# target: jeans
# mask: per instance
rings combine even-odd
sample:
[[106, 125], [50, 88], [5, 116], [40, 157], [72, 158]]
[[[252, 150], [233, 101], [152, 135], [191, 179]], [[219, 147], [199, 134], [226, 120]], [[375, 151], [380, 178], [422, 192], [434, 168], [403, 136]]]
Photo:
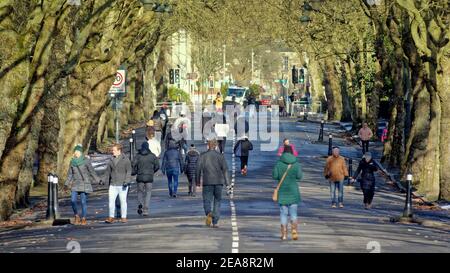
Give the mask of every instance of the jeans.
[[109, 217], [114, 218], [115, 214], [116, 204], [116, 200], [117, 196], [119, 196], [120, 202], [121, 218], [127, 218], [127, 195], [129, 187], [127, 187], [124, 191], [123, 186], [110, 186], [109, 189]]
[[241, 170], [243, 170], [245, 166], [248, 166], [248, 158], [250, 157], [246, 156], [240, 156], [241, 166]]
[[223, 185], [204, 185], [203, 188], [203, 203], [204, 207], [205, 215], [207, 215], [212, 212], [213, 222], [213, 224], [217, 224], [220, 218], [220, 208], [221, 204], [222, 196]]
[[290, 215], [290, 221], [296, 223], [297, 221], [297, 214], [298, 204], [285, 205], [281, 205], [280, 203], [280, 217], [281, 225], [287, 226], [288, 224], [288, 215]]
[[179, 175], [180, 174], [179, 169], [168, 169], [166, 172], [166, 173], [168, 180], [169, 195], [172, 196], [177, 194], [178, 185], [178, 181]]
[[366, 141], [362, 140], [362, 148], [363, 154], [364, 154], [369, 151], [369, 140]]
[[73, 211], [75, 215], [78, 215], [77, 198], [78, 195], [80, 195], [82, 209], [82, 213], [81, 217], [84, 218], [86, 218], [87, 214], [87, 193], [83, 192], [72, 191], [71, 196], [71, 203]]
[[343, 203], [344, 187], [344, 181], [337, 181], [335, 182], [330, 182], [330, 191], [332, 202], [332, 204], [336, 204], [336, 189], [338, 189], [339, 193], [338, 197], [338, 201], [339, 203]]
[[150, 200], [151, 198], [151, 194], [153, 183], [137, 183], [137, 192], [138, 204], [142, 206], [144, 212], [148, 213], [149, 209]]
[[372, 202], [374, 196], [375, 190], [376, 189], [363, 189], [364, 200], [364, 204], [369, 204], [369, 206]]

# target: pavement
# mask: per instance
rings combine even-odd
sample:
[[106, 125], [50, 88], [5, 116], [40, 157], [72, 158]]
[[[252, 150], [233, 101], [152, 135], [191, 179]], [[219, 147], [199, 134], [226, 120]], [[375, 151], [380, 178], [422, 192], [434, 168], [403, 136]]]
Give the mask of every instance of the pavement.
[[[404, 205], [404, 194], [393, 191], [379, 176], [373, 210], [363, 210], [362, 191], [352, 186], [346, 186], [344, 198], [345, 207], [341, 209], [331, 209], [328, 182], [323, 179], [322, 172], [328, 150], [327, 133], [343, 131], [339, 125], [326, 124], [325, 143], [316, 143], [320, 124], [312, 122], [300, 122], [293, 118], [285, 118], [280, 121], [280, 141], [287, 136], [299, 149], [299, 159], [304, 172], [304, 179], [299, 183], [302, 201], [299, 207], [299, 241], [279, 241], [279, 207], [270, 199], [276, 183], [270, 176], [277, 159], [275, 151], [260, 151], [261, 141], [253, 141], [255, 150], [250, 155], [248, 176], [243, 177], [237, 169], [240, 163], [231, 153], [233, 140], [228, 140], [225, 154], [231, 172], [234, 164], [235, 184], [233, 196], [224, 195], [220, 228], [214, 229], [205, 226], [201, 194], [191, 198], [187, 194], [187, 178], [181, 175], [178, 199], [169, 198], [166, 179], [160, 174], [155, 179], [150, 208], [150, 216], [146, 218], [137, 215], [136, 185], [132, 186], [128, 201], [129, 223], [103, 224], [108, 214], [106, 186], [98, 187], [88, 200], [89, 214], [87, 226], [62, 226], [34, 225], [18, 230], [0, 230], [0, 252], [131, 252], [186, 253], [251, 253], [356, 252], [360, 253], [377, 252], [450, 252], [450, 234], [448, 230], [411, 224], [391, 223], [388, 218], [401, 215]], [[357, 159], [362, 155], [359, 147], [337, 137], [333, 142], [340, 146], [343, 155]], [[415, 211], [420, 217], [450, 224], [450, 216], [447, 210], [434, 211]], [[60, 200], [59, 205], [62, 217], [73, 217], [68, 197]], [[138, 145], [143, 141], [144, 131], [140, 128], [137, 132]], [[207, 147], [201, 142], [195, 142], [199, 149], [203, 152]], [[96, 168], [101, 172], [101, 159]], [[375, 151], [375, 159], [382, 156]]]

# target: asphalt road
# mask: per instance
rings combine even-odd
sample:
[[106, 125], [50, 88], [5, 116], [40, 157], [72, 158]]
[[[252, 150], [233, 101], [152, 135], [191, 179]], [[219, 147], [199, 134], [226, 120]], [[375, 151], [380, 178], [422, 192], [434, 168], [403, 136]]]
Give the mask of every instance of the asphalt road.
[[[272, 192], [276, 184], [271, 178], [271, 171], [277, 159], [275, 151], [260, 151], [260, 141], [253, 141], [255, 149], [250, 156], [249, 175], [243, 178], [239, 171], [239, 159], [233, 160], [231, 152], [233, 140], [227, 140], [226, 155], [230, 170], [236, 168], [234, 193], [232, 198], [224, 195], [222, 207], [222, 216], [219, 229], [208, 228], [204, 226], [204, 215], [200, 193], [195, 197], [187, 197], [187, 179], [183, 175], [180, 181], [179, 195], [177, 199], [169, 198], [166, 179], [160, 175], [156, 178], [152, 195], [149, 218], [143, 218], [137, 215], [137, 203], [135, 184], [129, 196], [129, 222], [125, 224], [118, 223], [110, 225], [103, 223], [108, 213], [106, 188], [100, 189], [90, 196], [88, 201], [89, 209], [88, 226], [75, 226], [71, 225], [55, 227], [37, 226], [24, 229], [0, 232], [0, 252], [61, 252], [65, 253], [73, 251], [90, 252], [203, 252], [211, 253], [252, 252], [264, 253], [287, 252], [360, 252], [365, 253], [373, 251], [386, 252], [450, 252], [450, 234], [442, 230], [414, 225], [389, 223], [389, 217], [401, 215], [404, 197], [400, 194], [387, 190], [380, 178], [374, 201], [374, 209], [368, 211], [363, 209], [361, 192], [352, 186], [345, 187], [344, 203], [346, 208], [338, 209], [331, 209], [328, 184], [322, 177], [324, 158], [328, 151], [327, 145], [310, 143], [317, 139], [318, 123], [300, 123], [293, 119], [283, 119], [280, 125], [281, 132], [280, 141], [288, 136], [300, 151], [299, 159], [304, 172], [304, 179], [299, 184], [303, 202], [299, 205], [299, 241], [279, 241], [279, 208], [271, 199]], [[335, 143], [341, 145], [343, 155], [357, 158], [361, 155], [358, 147], [345, 145], [342, 140], [337, 139]], [[63, 199], [59, 204], [63, 217], [72, 217], [69, 199]], [[138, 131], [138, 145], [143, 141], [143, 131]], [[440, 216], [442, 221], [449, 222], [449, 215], [446, 213]], [[200, 150], [205, 150], [206, 146], [201, 142], [196, 142]], [[336, 127], [327, 126], [327, 131], [340, 130]]]

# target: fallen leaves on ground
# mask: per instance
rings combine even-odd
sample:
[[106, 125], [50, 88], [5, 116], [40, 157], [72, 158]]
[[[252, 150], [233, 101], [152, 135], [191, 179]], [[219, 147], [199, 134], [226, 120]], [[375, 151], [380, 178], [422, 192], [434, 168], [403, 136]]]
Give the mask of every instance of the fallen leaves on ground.
[[0, 228], [8, 228], [12, 227], [27, 226], [32, 225], [32, 223], [31, 221], [17, 220], [11, 220], [9, 221], [4, 221], [0, 222]]

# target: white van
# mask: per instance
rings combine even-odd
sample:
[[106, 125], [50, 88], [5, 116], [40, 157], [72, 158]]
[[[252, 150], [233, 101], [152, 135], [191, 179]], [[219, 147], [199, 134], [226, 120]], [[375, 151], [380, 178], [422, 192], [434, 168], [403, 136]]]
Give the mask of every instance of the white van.
[[247, 103], [247, 96], [249, 91], [247, 87], [230, 86], [228, 89], [227, 94], [224, 100], [224, 105], [233, 103], [233, 96], [235, 99], [235, 103], [239, 104], [245, 107]]

